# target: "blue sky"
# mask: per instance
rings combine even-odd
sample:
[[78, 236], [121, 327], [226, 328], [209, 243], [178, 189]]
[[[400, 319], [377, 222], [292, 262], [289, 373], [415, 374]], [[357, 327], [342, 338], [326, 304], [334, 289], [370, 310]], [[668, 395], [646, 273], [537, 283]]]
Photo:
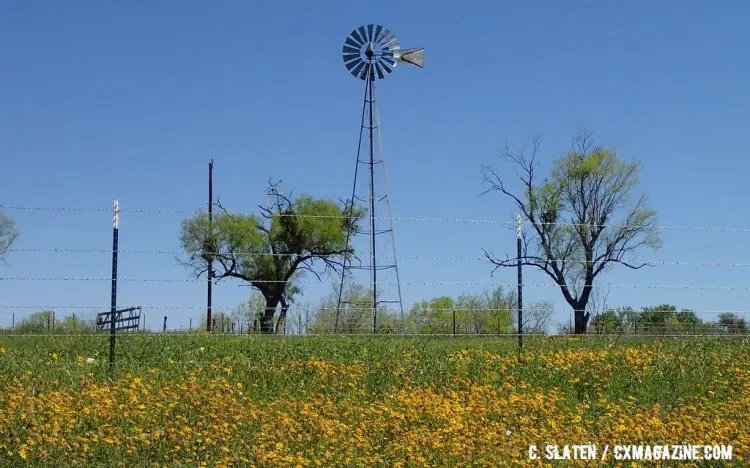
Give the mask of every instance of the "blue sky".
[[[642, 162], [640, 191], [646, 194], [664, 226], [741, 228], [750, 225], [750, 208], [740, 196], [749, 166], [745, 156], [750, 104], [747, 19], [750, 7], [746, 2], [651, 1], [611, 2], [380, 2], [377, 7], [355, 2], [207, 2], [188, 1], [76, 2], [0, 1], [0, 202], [11, 206], [109, 208], [116, 197], [124, 208], [192, 212], [205, 207], [207, 162], [214, 157], [216, 193], [232, 211], [255, 211], [270, 176], [296, 192], [336, 199], [350, 192], [363, 85], [346, 72], [340, 54], [344, 37], [359, 24], [380, 23], [395, 31], [403, 46], [426, 48], [426, 68], [400, 67], [377, 87], [394, 217], [513, 219], [512, 205], [498, 195], [482, 196], [480, 165], [489, 162], [512, 178], [515, 171], [497, 158], [499, 147], [524, 145], [532, 135], [542, 135], [543, 168], [567, 150], [578, 127], [592, 129], [597, 142]], [[599, 279], [604, 283], [651, 285], [647, 288], [611, 288], [608, 304], [637, 306], [670, 303], [699, 310], [706, 319], [717, 309], [748, 310], [748, 267], [661, 265], [636, 272], [616, 268]], [[483, 246], [500, 254], [514, 252], [515, 233], [499, 224], [409, 222], [396, 222], [398, 255], [480, 256]], [[111, 213], [8, 210], [22, 231], [17, 249], [108, 249], [111, 245]], [[479, 291], [496, 283], [514, 283], [515, 270], [490, 275], [491, 267], [479, 261], [401, 260], [401, 280], [407, 282], [471, 282], [486, 286], [404, 285], [406, 305], [423, 298]], [[84, 281], [0, 281], [0, 325], [35, 310], [13, 306], [109, 304], [109, 283]], [[750, 263], [750, 233], [665, 229], [663, 249], [641, 254], [652, 261]], [[120, 282], [119, 305], [143, 305], [149, 326], [158, 327], [161, 315], [169, 315], [169, 326], [186, 326], [191, 315], [196, 324], [205, 300], [205, 284]], [[0, 277], [109, 277], [111, 257], [105, 253], [12, 252], [0, 269]], [[181, 214], [122, 213], [120, 243], [121, 249], [177, 251]], [[121, 278], [190, 278], [170, 254], [122, 254], [119, 267]], [[527, 287], [527, 301], [550, 300], [558, 307], [553, 322], [567, 321], [569, 313], [560, 294], [543, 275], [526, 270], [525, 280], [548, 287]], [[249, 290], [232, 281], [215, 288], [215, 304], [231, 308], [247, 297]], [[328, 285], [310, 285], [301, 301], [315, 304]], [[665, 285], [738, 286], [736, 290], [670, 289]], [[148, 309], [156, 305], [189, 305], [193, 310]], [[58, 307], [58, 317], [77, 311]]]

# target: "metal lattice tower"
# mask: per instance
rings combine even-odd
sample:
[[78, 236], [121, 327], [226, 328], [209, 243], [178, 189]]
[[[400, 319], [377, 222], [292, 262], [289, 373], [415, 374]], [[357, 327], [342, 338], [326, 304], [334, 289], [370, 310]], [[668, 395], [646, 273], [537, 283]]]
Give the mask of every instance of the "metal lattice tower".
[[[356, 266], [349, 260], [345, 261], [340, 281], [334, 332], [338, 332], [341, 307], [348, 302], [343, 300], [344, 286], [347, 277], [353, 277], [353, 271], [368, 271], [369, 277], [373, 334], [378, 332], [378, 307], [384, 304], [397, 304], [403, 320], [403, 306], [396, 254], [395, 239], [383, 152], [378, 110], [375, 97], [375, 82], [391, 73], [399, 62], [424, 67], [424, 48], [401, 49], [394, 34], [383, 26], [370, 24], [353, 30], [346, 39], [343, 48], [343, 59], [346, 67], [352, 75], [364, 81], [365, 89], [360, 131], [351, 200], [353, 204], [366, 209], [366, 216], [369, 220], [368, 228], [356, 232], [368, 235], [369, 257], [364, 263], [360, 257]], [[363, 193], [361, 185], [360, 166], [367, 167], [367, 192]], [[393, 299], [389, 299], [384, 283], [395, 283], [396, 289]], [[388, 246], [381, 243], [390, 240], [392, 256], [377, 256]], [[391, 271], [395, 274], [395, 281], [389, 282], [380, 280]], [[378, 215], [378, 206], [384, 202], [386, 216]], [[352, 242], [353, 232], [347, 232], [347, 246]], [[368, 142], [363, 153], [363, 141], [366, 137]], [[379, 259], [389, 259], [392, 261], [379, 263]], [[378, 181], [382, 181], [382, 191], [380, 191]], [[376, 177], [376, 172], [380, 173], [381, 177]]]

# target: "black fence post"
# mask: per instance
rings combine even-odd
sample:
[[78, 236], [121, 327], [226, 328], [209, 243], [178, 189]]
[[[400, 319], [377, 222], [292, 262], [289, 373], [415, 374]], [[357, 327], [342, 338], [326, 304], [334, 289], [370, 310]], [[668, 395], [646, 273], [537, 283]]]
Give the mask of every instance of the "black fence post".
[[114, 374], [115, 356], [116, 323], [117, 285], [118, 242], [119, 238], [119, 201], [115, 199], [114, 204], [113, 233], [112, 267], [111, 302], [111, 316], [109, 348], [109, 368], [110, 376]]
[[523, 339], [523, 333], [522, 312], [523, 308], [522, 295], [522, 242], [522, 221], [520, 213], [517, 217], [517, 272], [518, 282], [517, 286], [518, 290], [517, 298], [518, 304], [518, 348], [519, 358], [522, 351]]
[[[209, 252], [208, 258], [207, 279], [207, 316], [206, 323], [208, 332], [211, 332], [213, 328], [212, 315], [212, 280], [214, 276], [213, 263], [213, 258], [216, 252]], [[208, 216], [209, 244], [213, 247], [214, 246], [213, 239], [213, 170], [214, 162], [212, 158], [209, 164], [208, 179]]]

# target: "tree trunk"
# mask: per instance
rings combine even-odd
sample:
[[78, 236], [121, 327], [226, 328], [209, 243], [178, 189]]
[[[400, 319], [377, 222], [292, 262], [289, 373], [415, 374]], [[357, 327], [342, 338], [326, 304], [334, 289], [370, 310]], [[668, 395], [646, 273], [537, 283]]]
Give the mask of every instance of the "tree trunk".
[[588, 322], [590, 317], [589, 313], [585, 311], [586, 304], [580, 302], [574, 305], [573, 304], [574, 314], [574, 334], [585, 334], [587, 329]]
[[283, 334], [285, 329], [285, 325], [289, 304], [283, 298], [280, 300], [281, 306], [280, 314], [276, 324], [275, 334]]
[[273, 321], [276, 310], [281, 298], [273, 297], [265, 297], [265, 301], [266, 301], [264, 313], [260, 316], [260, 325], [261, 333], [268, 334], [274, 334], [274, 323]]

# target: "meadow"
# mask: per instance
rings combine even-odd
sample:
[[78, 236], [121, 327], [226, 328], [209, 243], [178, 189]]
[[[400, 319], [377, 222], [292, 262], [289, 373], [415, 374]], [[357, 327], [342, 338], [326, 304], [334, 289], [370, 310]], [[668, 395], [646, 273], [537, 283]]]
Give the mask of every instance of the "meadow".
[[732, 464], [743, 466], [750, 450], [750, 340], [737, 338], [642, 339], [527, 337], [522, 358], [517, 357], [515, 338], [287, 337], [145, 334], [120, 335], [114, 376], [110, 380], [107, 364], [108, 337], [94, 334], [74, 336], [0, 336], [0, 465], [9, 466], [480, 466], [543, 465], [528, 458], [528, 444], [716, 444], [733, 445]]

